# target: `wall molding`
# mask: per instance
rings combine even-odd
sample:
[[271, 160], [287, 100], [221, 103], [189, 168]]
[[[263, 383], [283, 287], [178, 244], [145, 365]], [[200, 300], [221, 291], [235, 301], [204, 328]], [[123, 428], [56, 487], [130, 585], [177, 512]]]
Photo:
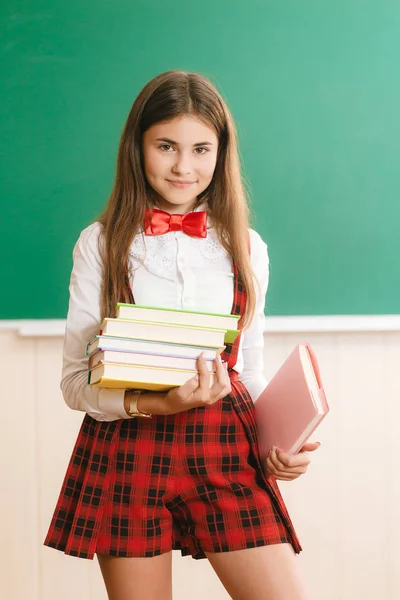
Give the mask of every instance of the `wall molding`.
[[[395, 332], [400, 331], [400, 315], [327, 315], [325, 316], [281, 316], [273, 317], [268, 315], [265, 319], [265, 333], [308, 333], [315, 332], [319, 333], [332, 332], [379, 332], [390, 331]], [[20, 320], [0, 320], [0, 331], [10, 330], [22, 337], [64, 337], [66, 319], [22, 319]]]

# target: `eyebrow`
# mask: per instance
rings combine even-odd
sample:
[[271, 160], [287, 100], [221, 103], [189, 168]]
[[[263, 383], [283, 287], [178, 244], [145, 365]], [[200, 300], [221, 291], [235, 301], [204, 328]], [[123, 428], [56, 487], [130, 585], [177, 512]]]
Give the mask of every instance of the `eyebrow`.
[[[166, 142], [167, 143], [173, 145], [179, 145], [179, 143], [172, 140], [168, 138], [157, 138], [156, 141]], [[206, 141], [202, 142], [200, 142], [192, 145], [196, 147], [199, 146], [203, 146], [210, 145], [208, 146], [214, 145], [210, 142]]]

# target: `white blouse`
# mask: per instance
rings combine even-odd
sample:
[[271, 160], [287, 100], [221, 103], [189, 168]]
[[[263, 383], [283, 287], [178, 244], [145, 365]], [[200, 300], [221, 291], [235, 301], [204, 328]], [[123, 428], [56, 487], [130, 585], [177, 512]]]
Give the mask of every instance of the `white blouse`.
[[[130, 281], [135, 302], [142, 305], [230, 314], [233, 302], [233, 269], [231, 257], [219, 242], [210, 217], [207, 218], [207, 238], [192, 237], [179, 230], [156, 236], [147, 236], [140, 231], [131, 244], [129, 260]], [[100, 331], [100, 293], [102, 273], [98, 242], [101, 226], [96, 221], [82, 231], [73, 251], [73, 265], [69, 289], [70, 295], [64, 343], [61, 389], [65, 401], [70, 408], [86, 412], [97, 421], [110, 421], [128, 417], [123, 409], [124, 390], [101, 388], [88, 385], [87, 380], [88, 360], [85, 353], [87, 343]], [[251, 262], [262, 291], [261, 296], [256, 285], [256, 312], [250, 326], [241, 336], [237, 361], [234, 367], [255, 402], [267, 384], [263, 374], [264, 311], [269, 275], [269, 263], [267, 245], [255, 230], [249, 228], [251, 249]], [[204, 203], [195, 210], [205, 209]]]

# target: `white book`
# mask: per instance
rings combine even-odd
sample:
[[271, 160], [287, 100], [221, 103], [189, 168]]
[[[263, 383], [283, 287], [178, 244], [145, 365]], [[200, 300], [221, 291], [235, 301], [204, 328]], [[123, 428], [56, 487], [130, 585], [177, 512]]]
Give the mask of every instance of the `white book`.
[[[188, 358], [184, 356], [176, 357], [161, 355], [155, 355], [146, 353], [128, 352], [109, 350], [99, 350], [93, 353], [89, 359], [89, 369], [93, 369], [99, 362], [136, 365], [151, 366], [159, 368], [170, 368], [197, 371], [197, 360], [194, 358]], [[212, 359], [208, 358], [204, 361], [209, 372], [215, 372], [215, 366]]]
[[203, 346], [187, 345], [159, 342], [148, 340], [102, 335], [97, 335], [87, 344], [86, 354], [89, 356], [98, 350], [110, 350], [131, 352], [162, 355], [172, 357], [183, 357], [196, 359], [202, 351], [205, 359], [213, 359], [225, 349], [225, 345], [220, 349]]

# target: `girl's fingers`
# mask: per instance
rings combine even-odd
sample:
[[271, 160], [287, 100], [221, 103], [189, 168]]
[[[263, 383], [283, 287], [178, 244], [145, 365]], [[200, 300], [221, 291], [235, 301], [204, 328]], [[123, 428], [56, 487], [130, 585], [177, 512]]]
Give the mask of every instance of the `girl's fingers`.
[[217, 375], [217, 380], [224, 386], [226, 385], [228, 376], [227, 377], [227, 372], [225, 366], [226, 363], [222, 363], [221, 355], [219, 354], [215, 360], [214, 359], [216, 373]]
[[314, 451], [319, 448], [320, 444], [321, 446], [320, 442], [307, 442], [307, 443], [303, 445], [299, 452], [301, 453], [303, 452], [307, 452]]
[[275, 469], [275, 468], [267, 463], [266, 462], [266, 467], [269, 473], [273, 475], [274, 477], [279, 478], [286, 477], [291, 479], [296, 478], [306, 473], [307, 469], [305, 468], [301, 470], [287, 471], [283, 471]]
[[219, 354], [214, 361], [215, 372], [214, 383], [210, 389], [210, 374], [205, 361], [203, 353], [201, 353], [197, 360], [197, 368], [199, 372], [199, 385], [196, 394], [199, 400], [208, 403], [212, 403], [225, 396], [230, 390], [230, 381], [228, 373], [221, 360]]
[[214, 361], [216, 376], [214, 380], [214, 383], [210, 391], [212, 395], [218, 399], [226, 394], [224, 391], [230, 382], [229, 383], [229, 378], [220, 358], [219, 354]]
[[228, 372], [228, 363], [227, 361], [223, 363], [222, 364], [222, 360], [220, 363], [221, 369], [221, 379], [224, 384], [224, 386], [229, 386], [230, 388], [230, 378]]
[[230, 378], [228, 372], [228, 362], [226, 361], [223, 365], [223, 366], [225, 370], [226, 376], [226, 380], [227, 384], [231, 385], [230, 384]]
[[209, 381], [210, 377], [208, 369], [206, 365], [206, 362], [204, 358], [204, 353], [202, 352], [197, 360], [197, 364], [199, 372], [199, 386], [201, 393], [206, 392], [209, 388]]
[[282, 481], [293, 481], [293, 480], [298, 478], [301, 475], [299, 475], [288, 477], [280, 476], [278, 475], [273, 477], [275, 477], [275, 479]]
[[278, 448], [275, 447], [273, 457], [277, 456], [276, 457], [277, 460], [282, 467], [282, 471], [288, 468], [292, 471], [292, 468], [301, 467], [310, 463], [311, 459], [309, 455], [303, 451], [304, 452], [294, 455], [290, 456], [282, 451]]
[[222, 356], [218, 355], [217, 356], [213, 361], [215, 367], [215, 371], [218, 377], [218, 379], [220, 379], [223, 373], [223, 366], [221, 361], [221, 357]]
[[275, 478], [275, 479], [284, 480], [292, 480], [297, 478], [304, 473], [295, 473], [276, 470], [270, 462], [266, 458], [264, 469], [267, 475], [267, 476], [271, 476]]
[[270, 452], [267, 458], [271, 463], [274, 469], [278, 471], [283, 471], [287, 470], [287, 467], [279, 460], [276, 449], [274, 447]]
[[285, 481], [290, 481], [305, 473], [311, 460], [309, 456], [304, 450], [300, 453], [291, 457], [277, 448], [273, 447], [265, 460], [265, 463], [268, 473], [277, 479]]
[[[286, 464], [281, 460], [279, 458], [279, 454], [276, 449], [273, 449], [268, 456], [266, 460], [268, 465], [268, 461], [269, 461], [273, 469], [280, 473], [286, 473], [288, 474], [293, 473], [297, 473], [301, 474], [304, 473], [311, 459], [303, 455], [303, 461], [293, 465], [291, 464]], [[289, 458], [294, 458], [293, 456]]]
[[290, 477], [294, 475], [301, 475], [303, 474], [303, 470], [297, 469], [291, 470], [279, 468], [276, 467], [269, 457], [268, 456], [265, 460], [265, 465], [268, 470], [268, 472], [273, 474], [275, 478], [276, 477], [279, 476]]
[[[198, 387], [199, 383], [199, 379], [195, 376], [191, 378], [184, 384], [175, 389], [175, 393], [179, 393], [178, 394], [182, 399], [186, 399], [189, 395], [195, 392]], [[169, 391], [172, 392], [172, 390]], [[179, 390], [179, 392], [176, 391]]]
[[305, 468], [301, 470], [289, 471], [284, 471], [277, 469], [266, 459], [265, 464], [266, 469], [269, 474], [278, 479], [287, 479], [291, 480], [296, 478], [305, 473], [307, 469]]
[[201, 352], [198, 357], [197, 362], [198, 369], [199, 371], [203, 371], [207, 368], [206, 365], [206, 361], [204, 357], [204, 352]]

